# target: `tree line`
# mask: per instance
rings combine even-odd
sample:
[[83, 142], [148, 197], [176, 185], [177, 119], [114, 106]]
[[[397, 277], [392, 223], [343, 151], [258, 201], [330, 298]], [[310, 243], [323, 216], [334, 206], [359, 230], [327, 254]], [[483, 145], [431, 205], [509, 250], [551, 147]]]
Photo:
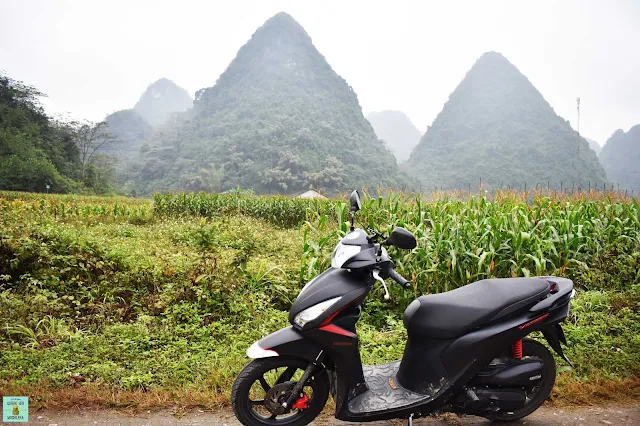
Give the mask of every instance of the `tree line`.
[[40, 192], [80, 192], [104, 194], [113, 191], [115, 178], [113, 159], [103, 153], [110, 147], [118, 143], [118, 139], [110, 133], [106, 122], [77, 121], [53, 117], [45, 113], [40, 101], [45, 95], [34, 87], [0, 73], [0, 189]]

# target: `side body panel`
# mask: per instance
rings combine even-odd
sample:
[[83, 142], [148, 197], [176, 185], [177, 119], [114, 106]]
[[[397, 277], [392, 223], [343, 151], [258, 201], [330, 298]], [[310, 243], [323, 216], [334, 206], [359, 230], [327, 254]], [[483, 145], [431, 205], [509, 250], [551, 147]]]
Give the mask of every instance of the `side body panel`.
[[543, 331], [559, 327], [558, 323], [565, 319], [568, 313], [568, 304], [557, 308], [551, 312], [526, 312], [503, 321], [476, 330], [454, 339], [429, 339], [419, 336], [409, 336], [400, 368], [396, 377], [400, 386], [415, 392], [434, 395], [428, 401], [391, 411], [361, 414], [349, 413], [346, 406], [336, 416], [342, 420], [355, 421], [371, 421], [405, 417], [413, 413], [429, 414], [441, 409], [496, 357], [518, 340], [535, 331]]

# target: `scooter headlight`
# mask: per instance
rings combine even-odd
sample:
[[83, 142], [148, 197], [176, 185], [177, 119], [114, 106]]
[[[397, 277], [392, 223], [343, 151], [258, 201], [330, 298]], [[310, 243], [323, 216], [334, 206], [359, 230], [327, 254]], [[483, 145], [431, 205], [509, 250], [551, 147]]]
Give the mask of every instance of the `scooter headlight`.
[[314, 320], [317, 318], [339, 300], [341, 299], [341, 297], [337, 297], [319, 303], [304, 310], [297, 314], [294, 319], [295, 324], [302, 328], [309, 322]]
[[361, 251], [361, 247], [354, 245], [345, 245], [339, 242], [332, 254], [331, 261], [331, 266], [334, 268], [340, 268], [351, 258], [357, 254]]

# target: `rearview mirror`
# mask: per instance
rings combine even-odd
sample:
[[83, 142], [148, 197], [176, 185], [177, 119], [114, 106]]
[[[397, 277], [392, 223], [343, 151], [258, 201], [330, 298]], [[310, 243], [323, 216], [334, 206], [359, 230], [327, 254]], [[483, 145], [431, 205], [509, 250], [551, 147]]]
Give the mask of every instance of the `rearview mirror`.
[[396, 227], [391, 233], [387, 239], [386, 238], [385, 244], [395, 246], [402, 249], [412, 249], [416, 247], [417, 243], [415, 238], [409, 231], [405, 229], [400, 227]]
[[361, 203], [360, 196], [357, 190], [354, 190], [351, 194], [349, 198], [350, 202], [350, 211], [354, 213], [360, 210], [361, 206]]

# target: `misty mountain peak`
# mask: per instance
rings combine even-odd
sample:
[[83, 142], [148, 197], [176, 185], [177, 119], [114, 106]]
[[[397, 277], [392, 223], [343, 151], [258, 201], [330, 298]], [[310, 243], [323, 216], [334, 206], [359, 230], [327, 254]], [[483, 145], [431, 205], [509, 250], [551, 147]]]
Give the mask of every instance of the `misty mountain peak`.
[[600, 153], [602, 148], [599, 143], [592, 139], [586, 137], [584, 138], [588, 143], [590, 149], [592, 149], [598, 156]]
[[398, 163], [404, 162], [409, 158], [411, 151], [419, 141], [421, 136], [420, 132], [411, 121], [408, 116], [401, 111], [393, 110], [386, 110], [378, 112], [372, 112], [365, 117], [371, 124], [377, 136], [385, 142], [396, 158]]
[[424, 184], [428, 186], [441, 185], [447, 188], [477, 186], [482, 178], [484, 186], [499, 187], [503, 185], [522, 186], [526, 183], [531, 187], [544, 182], [548, 184], [570, 183], [586, 187], [591, 183], [602, 183], [606, 180], [604, 171], [598, 161], [595, 152], [589, 149], [587, 141], [580, 137], [570, 126], [567, 121], [557, 116], [543, 96], [523, 74], [501, 54], [496, 52], [487, 52], [478, 59], [461, 82], [451, 94], [448, 101], [412, 153], [406, 167], [420, 175]]
[[[217, 110], [223, 102], [225, 107], [240, 101], [234, 94], [234, 87], [252, 87], [258, 90], [273, 89], [277, 86], [280, 93], [294, 97], [298, 96], [300, 91], [313, 92], [317, 95], [328, 88], [320, 83], [335, 80], [342, 84], [347, 82], [338, 76], [313, 44], [311, 38], [302, 27], [288, 13], [280, 12], [267, 20], [262, 26], [257, 29], [245, 45], [240, 48], [236, 57], [218, 79], [214, 87], [202, 89], [196, 93], [195, 108], [198, 113]], [[357, 102], [355, 94], [351, 91], [344, 96], [351, 97]]]
[[162, 124], [167, 120], [172, 113], [185, 111], [193, 106], [193, 100], [187, 91], [176, 84], [172, 81], [166, 78], [162, 78], [149, 85], [136, 104], [134, 108], [137, 113], [148, 122], [154, 126]]
[[635, 125], [626, 133], [621, 129], [616, 130], [603, 147], [599, 157], [604, 167], [611, 182], [619, 185], [621, 189], [631, 190], [640, 193], [640, 168], [637, 167], [640, 162], [640, 125]]
[[294, 18], [289, 14], [283, 11], [278, 13], [277, 13], [266, 21], [261, 28], [263, 28], [275, 25], [289, 25], [293, 28], [304, 30]]
[[499, 52], [495, 51], [488, 51], [481, 55], [477, 62], [491, 61], [498, 62], [503, 62], [512, 65], [509, 61], [504, 55]]

